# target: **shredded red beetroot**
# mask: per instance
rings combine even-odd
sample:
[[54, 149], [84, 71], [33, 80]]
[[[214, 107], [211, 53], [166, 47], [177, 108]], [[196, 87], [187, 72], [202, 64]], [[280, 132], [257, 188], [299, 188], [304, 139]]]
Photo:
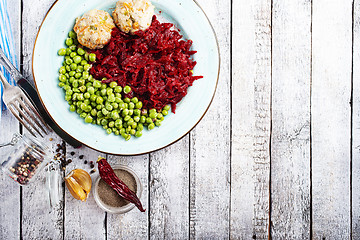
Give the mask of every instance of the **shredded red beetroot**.
[[195, 80], [202, 78], [202, 76], [193, 76], [192, 70], [197, 63], [190, 58], [196, 51], [189, 50], [192, 44], [191, 40], [181, 40], [182, 37], [177, 30], [172, 29], [173, 24], [169, 23], [161, 23], [153, 16], [152, 24], [146, 31], [138, 31], [133, 35], [124, 33], [117, 28], [113, 28], [111, 39], [107, 46], [102, 49], [90, 51], [96, 54], [97, 59], [90, 70], [90, 74], [97, 79], [108, 78], [102, 82], [108, 83], [115, 81], [121, 86], [130, 85], [133, 91], [127, 97], [137, 96], [143, 103], [143, 106], [148, 109], [152, 108], [161, 109], [167, 104], [171, 104], [172, 110], [175, 113], [176, 105], [187, 93], [188, 87], [192, 85]]

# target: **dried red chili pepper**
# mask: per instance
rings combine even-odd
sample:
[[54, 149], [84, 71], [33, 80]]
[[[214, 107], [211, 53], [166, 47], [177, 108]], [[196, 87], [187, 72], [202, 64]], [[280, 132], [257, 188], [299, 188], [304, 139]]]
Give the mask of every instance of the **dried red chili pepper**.
[[133, 191], [129, 189], [127, 185], [117, 177], [113, 170], [109, 164], [105, 159], [101, 158], [97, 160], [100, 177], [111, 187], [122, 197], [126, 200], [130, 202], [135, 204], [135, 205], [141, 212], [145, 212], [139, 199]]

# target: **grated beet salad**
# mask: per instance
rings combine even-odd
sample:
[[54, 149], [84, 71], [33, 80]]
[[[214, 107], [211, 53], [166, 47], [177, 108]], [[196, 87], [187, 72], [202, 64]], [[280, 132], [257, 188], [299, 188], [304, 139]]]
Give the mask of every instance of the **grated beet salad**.
[[192, 85], [195, 80], [202, 78], [202, 76], [193, 76], [191, 71], [197, 63], [190, 58], [197, 51], [189, 51], [192, 44], [192, 40], [181, 40], [182, 36], [178, 31], [173, 28], [174, 25], [170, 23], [161, 23], [153, 16], [151, 27], [144, 31], [138, 31], [133, 35], [127, 34], [114, 27], [112, 31], [112, 36], [110, 42], [103, 49], [93, 50], [91, 52], [95, 53], [97, 58], [90, 71], [90, 74], [97, 79], [107, 78], [104, 83], [115, 81], [121, 86], [130, 85], [133, 91], [129, 93], [128, 97], [136, 96], [143, 102], [144, 108], [150, 109], [153, 108], [160, 109], [169, 103], [172, 108], [172, 112], [175, 112], [176, 105], [187, 93], [188, 87]]

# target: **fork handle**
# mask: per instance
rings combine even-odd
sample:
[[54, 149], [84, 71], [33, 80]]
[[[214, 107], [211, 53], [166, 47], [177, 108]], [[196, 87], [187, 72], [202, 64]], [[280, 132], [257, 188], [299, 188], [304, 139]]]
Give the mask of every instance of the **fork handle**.
[[22, 76], [21, 74], [16, 68], [10, 61], [6, 56], [2, 49], [0, 47], [0, 64], [4, 66], [6, 70], [10, 73], [11, 76], [16, 82], [22, 78]]

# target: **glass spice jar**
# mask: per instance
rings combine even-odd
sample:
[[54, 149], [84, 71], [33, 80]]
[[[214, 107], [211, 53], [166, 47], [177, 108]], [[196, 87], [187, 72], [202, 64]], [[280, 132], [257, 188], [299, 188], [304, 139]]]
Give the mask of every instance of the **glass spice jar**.
[[16, 182], [21, 185], [26, 185], [32, 181], [44, 167], [49, 161], [50, 157], [49, 151], [48, 147], [43, 144], [33, 137], [25, 135], [27, 134], [22, 135], [15, 133], [10, 143], [4, 145], [11, 145], [13, 146], [7, 154], [3, 154], [5, 160], [2, 164], [2, 170]]

